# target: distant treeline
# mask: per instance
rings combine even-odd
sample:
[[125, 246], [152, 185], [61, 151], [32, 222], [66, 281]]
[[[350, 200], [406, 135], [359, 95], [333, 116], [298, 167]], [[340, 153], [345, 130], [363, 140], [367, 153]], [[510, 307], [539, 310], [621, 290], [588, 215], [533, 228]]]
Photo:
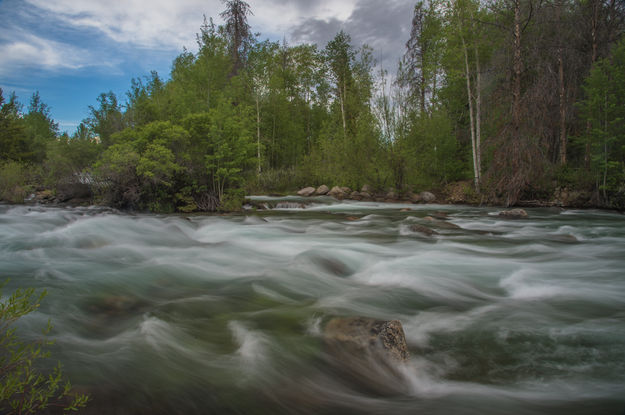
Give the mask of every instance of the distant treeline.
[[247, 22], [250, 6], [241, 0], [226, 0], [223, 27], [206, 18], [197, 37], [198, 53], [184, 51], [174, 60], [169, 81], [154, 73], [142, 79], [133, 79], [123, 103], [111, 92], [101, 94], [74, 136], [60, 135], [47, 107], [35, 93], [26, 113], [13, 94], [6, 98], [0, 93], [0, 198], [17, 203], [36, 188], [54, 189], [86, 172], [98, 185], [95, 191], [98, 202], [120, 207], [156, 211], [230, 210], [239, 207], [244, 193], [288, 191], [307, 185], [340, 185], [358, 189], [363, 185], [403, 192], [445, 187], [448, 183], [465, 182], [465, 193], [495, 203], [510, 205], [522, 199], [552, 199], [555, 192], [577, 192], [594, 205], [623, 208], [625, 201], [625, 4], [615, 0], [494, 0], [420, 1], [415, 5], [410, 35], [396, 74], [389, 74], [377, 67], [371, 47], [353, 45], [349, 35], [341, 31], [324, 48], [308, 44], [291, 46], [284, 42], [259, 41]]

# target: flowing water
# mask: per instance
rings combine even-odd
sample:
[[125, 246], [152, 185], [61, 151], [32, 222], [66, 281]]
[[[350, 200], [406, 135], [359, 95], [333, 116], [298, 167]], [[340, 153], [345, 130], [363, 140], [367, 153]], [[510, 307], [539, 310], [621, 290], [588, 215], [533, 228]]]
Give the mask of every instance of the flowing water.
[[[54, 354], [77, 389], [92, 395], [86, 413], [145, 414], [350, 414], [625, 414], [625, 217], [617, 212], [529, 209], [529, 220], [505, 220], [497, 216], [498, 209], [456, 206], [337, 203], [321, 197], [305, 209], [298, 208], [298, 200], [290, 198], [275, 210], [227, 216], [132, 215], [99, 208], [51, 208], [32, 206], [0, 206], [0, 278], [11, 278], [4, 295], [21, 286], [48, 290], [41, 309], [20, 321], [21, 334], [35, 339], [49, 318], [53, 322]], [[361, 316], [402, 321], [410, 352], [410, 361], [376, 382], [346, 376], [324, 345], [324, 323], [336, 316]], [[429, 237], [412, 230], [412, 225], [427, 225], [438, 233]]]

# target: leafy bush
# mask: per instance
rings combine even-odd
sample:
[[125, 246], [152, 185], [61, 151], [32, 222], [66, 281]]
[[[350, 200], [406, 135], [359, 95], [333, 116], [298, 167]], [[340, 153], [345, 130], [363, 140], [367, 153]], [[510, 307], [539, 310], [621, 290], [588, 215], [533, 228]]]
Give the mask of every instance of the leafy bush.
[[[0, 413], [7, 414], [31, 414], [40, 412], [49, 407], [62, 408], [64, 412], [75, 411], [85, 406], [88, 400], [88, 395], [72, 394], [70, 381], [63, 382], [63, 376], [60, 363], [53, 369], [52, 373], [46, 374], [39, 371], [37, 364], [51, 356], [42, 349], [54, 342], [44, 339], [51, 329], [50, 322], [43, 332], [44, 338], [39, 341], [24, 343], [17, 337], [15, 323], [22, 317], [38, 309], [41, 301], [46, 295], [45, 291], [36, 297], [34, 288], [28, 289], [19, 289], [7, 298], [3, 299], [0, 304]], [[0, 286], [0, 298], [2, 295], [2, 286]]]
[[22, 203], [30, 191], [32, 190], [29, 184], [30, 180], [30, 176], [28, 167], [21, 163], [14, 161], [8, 161], [4, 163], [0, 163], [0, 200], [4, 200], [13, 203]]

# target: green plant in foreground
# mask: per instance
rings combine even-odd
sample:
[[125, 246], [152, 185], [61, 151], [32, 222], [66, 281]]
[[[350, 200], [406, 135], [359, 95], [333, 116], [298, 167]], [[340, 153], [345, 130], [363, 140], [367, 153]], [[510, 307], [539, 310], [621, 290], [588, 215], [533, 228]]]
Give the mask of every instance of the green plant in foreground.
[[88, 395], [72, 394], [70, 381], [64, 381], [60, 363], [48, 374], [42, 373], [38, 368], [38, 363], [50, 357], [50, 353], [44, 351], [44, 347], [54, 343], [45, 337], [52, 328], [49, 321], [47, 326], [43, 331], [43, 339], [28, 343], [21, 341], [16, 334], [15, 321], [39, 308], [41, 300], [47, 295], [45, 291], [37, 296], [33, 288], [16, 290], [13, 294], [6, 298], [2, 298], [2, 291], [3, 285], [0, 286], [0, 413], [7, 414], [31, 414], [40, 412], [48, 408], [56, 407], [64, 412], [75, 411], [85, 406], [88, 400]]

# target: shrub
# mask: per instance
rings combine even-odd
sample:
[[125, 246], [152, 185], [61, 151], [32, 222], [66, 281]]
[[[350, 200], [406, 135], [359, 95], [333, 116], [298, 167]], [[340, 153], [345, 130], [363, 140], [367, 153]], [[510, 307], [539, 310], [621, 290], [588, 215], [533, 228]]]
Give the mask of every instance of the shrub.
[[13, 203], [23, 203], [28, 194], [32, 190], [29, 184], [30, 180], [29, 169], [24, 165], [15, 161], [8, 161], [4, 163], [0, 163], [0, 200], [4, 200]]
[[[36, 297], [34, 288], [28, 289], [19, 289], [0, 303], [0, 413], [7, 414], [31, 414], [41, 412], [50, 406], [60, 408], [65, 412], [70, 411], [76, 411], [80, 408], [85, 406], [88, 400], [88, 395], [72, 394], [70, 381], [63, 382], [63, 376], [60, 363], [53, 369], [52, 373], [44, 374], [38, 369], [38, 365], [50, 357], [49, 352], [44, 351], [44, 347], [54, 343], [44, 337], [52, 330], [49, 322], [43, 333], [44, 339], [27, 343], [23, 342], [17, 337], [15, 323], [22, 317], [38, 309], [41, 301], [45, 297], [46, 291]], [[2, 295], [2, 286], [0, 286], [0, 298]]]

